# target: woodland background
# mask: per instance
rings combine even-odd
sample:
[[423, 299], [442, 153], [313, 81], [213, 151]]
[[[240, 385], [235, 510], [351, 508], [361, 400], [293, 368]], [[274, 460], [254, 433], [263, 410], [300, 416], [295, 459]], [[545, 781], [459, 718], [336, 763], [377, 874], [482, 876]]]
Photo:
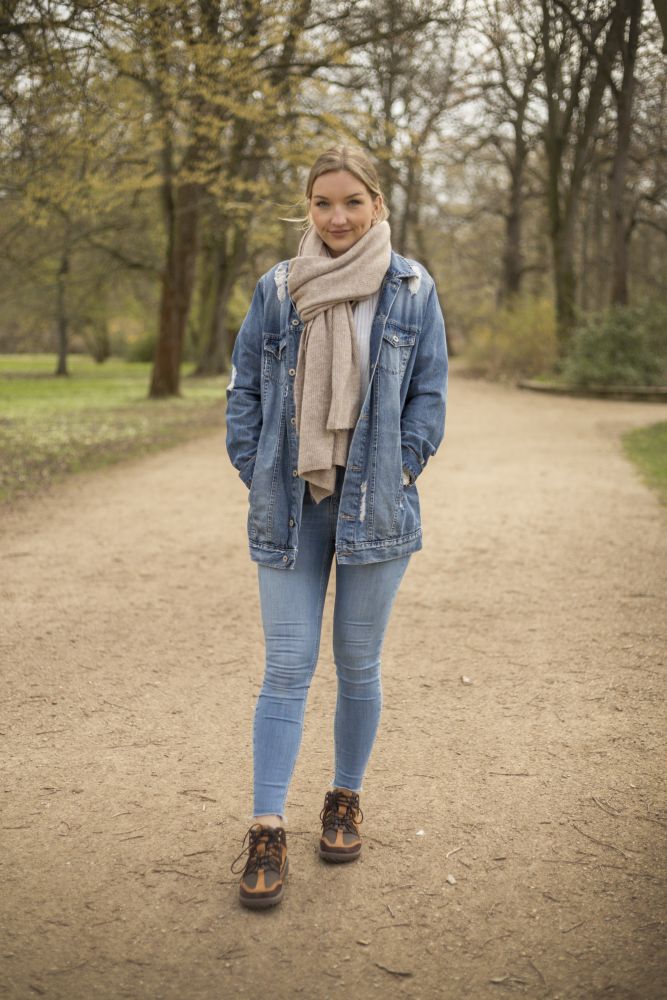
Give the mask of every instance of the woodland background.
[[67, 374], [69, 353], [87, 351], [100, 363], [112, 355], [151, 362], [149, 395], [178, 395], [184, 358], [203, 376], [224, 372], [255, 282], [275, 261], [295, 254], [300, 229], [282, 218], [304, 214], [303, 192], [309, 164], [331, 142], [360, 143], [378, 162], [396, 250], [421, 260], [435, 277], [446, 319], [450, 350], [487, 375], [593, 372], [601, 379], [648, 384], [666, 382], [667, 276], [667, 143], [666, 4], [649, 0], [377, 0], [342, 4], [336, 0], [69, 2], [3, 0], [0, 31], [0, 352], [58, 351], [57, 373]]

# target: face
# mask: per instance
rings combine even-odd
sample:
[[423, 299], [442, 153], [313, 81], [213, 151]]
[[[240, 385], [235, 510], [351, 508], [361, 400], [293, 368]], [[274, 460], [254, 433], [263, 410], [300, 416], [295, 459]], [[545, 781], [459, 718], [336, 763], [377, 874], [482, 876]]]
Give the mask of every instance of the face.
[[382, 196], [373, 197], [365, 184], [347, 170], [326, 172], [314, 180], [309, 206], [311, 218], [319, 235], [334, 257], [338, 257], [352, 247], [370, 228], [372, 223], [377, 217], [382, 204]]

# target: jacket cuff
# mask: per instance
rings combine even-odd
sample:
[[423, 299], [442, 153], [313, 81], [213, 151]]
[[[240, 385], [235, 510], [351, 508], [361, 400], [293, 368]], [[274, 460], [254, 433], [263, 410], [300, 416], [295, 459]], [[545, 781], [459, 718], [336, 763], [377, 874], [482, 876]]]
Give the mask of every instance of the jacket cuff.
[[412, 450], [406, 444], [402, 448], [402, 464], [403, 470], [409, 474], [410, 478], [410, 485], [414, 484], [422, 469], [421, 464]]
[[250, 488], [255, 464], [256, 456], [253, 456], [239, 471], [239, 476], [249, 490]]

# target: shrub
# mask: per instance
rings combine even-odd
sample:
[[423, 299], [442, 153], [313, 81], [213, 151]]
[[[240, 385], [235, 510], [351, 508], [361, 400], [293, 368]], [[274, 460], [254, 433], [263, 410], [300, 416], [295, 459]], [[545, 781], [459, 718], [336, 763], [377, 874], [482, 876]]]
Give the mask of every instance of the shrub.
[[479, 313], [469, 332], [464, 357], [473, 370], [489, 378], [496, 379], [503, 378], [530, 377], [551, 369], [557, 358], [557, 343], [555, 317], [552, 300], [523, 296], [514, 299], [506, 306], [493, 310], [487, 309]]
[[156, 343], [156, 335], [150, 331], [128, 341], [126, 352], [126, 359], [131, 362], [152, 362], [154, 358]]
[[575, 333], [563, 364], [561, 373], [565, 382], [581, 387], [658, 385], [667, 382], [667, 303], [648, 302], [635, 306], [613, 307], [585, 318]]

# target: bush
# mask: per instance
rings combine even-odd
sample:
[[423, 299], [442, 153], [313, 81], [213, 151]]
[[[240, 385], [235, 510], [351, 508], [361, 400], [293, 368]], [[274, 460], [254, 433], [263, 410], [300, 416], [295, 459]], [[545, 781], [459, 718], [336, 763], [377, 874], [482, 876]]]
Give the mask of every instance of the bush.
[[148, 332], [128, 340], [125, 357], [129, 362], [152, 362], [154, 358], [156, 343], [156, 334]]
[[581, 387], [610, 386], [647, 386], [664, 384], [667, 380], [667, 304], [648, 302], [637, 306], [613, 307], [585, 319], [575, 332], [561, 370], [562, 377], [565, 382]]
[[557, 343], [555, 317], [553, 304], [549, 299], [524, 296], [515, 299], [505, 307], [479, 313], [469, 332], [466, 347], [463, 352], [464, 357], [473, 371], [492, 379], [530, 377], [551, 369], [557, 358]]

